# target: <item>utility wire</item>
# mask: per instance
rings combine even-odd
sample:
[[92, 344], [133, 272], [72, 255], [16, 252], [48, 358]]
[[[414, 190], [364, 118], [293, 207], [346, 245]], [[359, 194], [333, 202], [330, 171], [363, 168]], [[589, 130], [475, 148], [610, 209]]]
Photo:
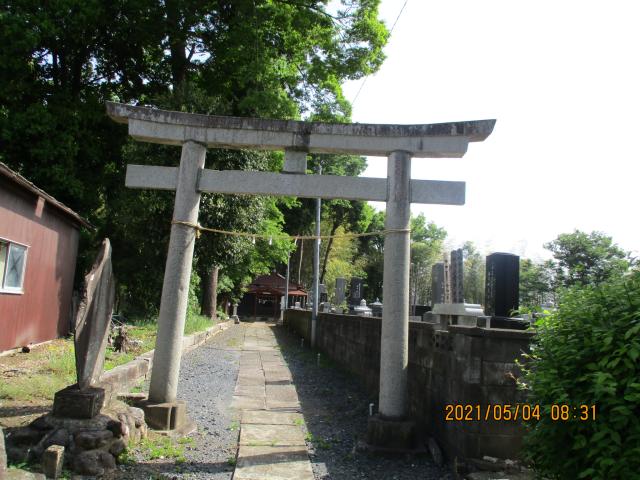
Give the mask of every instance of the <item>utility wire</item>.
[[[394, 22], [389, 32], [389, 38], [388, 36], [389, 40], [408, 2], [408, 0], [405, 0], [405, 1]], [[369, 77], [370, 76], [366, 76], [363, 81], [354, 98], [351, 104], [352, 108], [354, 106], [365, 84]]]

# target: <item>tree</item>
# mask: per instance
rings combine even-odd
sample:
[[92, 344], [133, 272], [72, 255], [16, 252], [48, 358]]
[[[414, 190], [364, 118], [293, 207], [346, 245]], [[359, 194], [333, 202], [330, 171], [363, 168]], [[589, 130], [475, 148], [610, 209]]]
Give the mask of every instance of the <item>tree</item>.
[[[373, 235], [358, 238], [360, 255], [367, 260], [363, 268], [367, 281], [367, 291], [370, 298], [383, 298], [382, 291], [383, 282], [384, 250], [384, 235]], [[385, 218], [385, 211], [378, 211], [373, 214], [366, 232], [380, 232], [384, 230]]]
[[483, 304], [484, 300], [485, 274], [485, 259], [478, 251], [475, 245], [470, 241], [466, 241], [462, 247], [463, 253], [464, 263], [463, 284], [465, 301], [469, 303]]
[[630, 253], [624, 251], [612, 242], [612, 238], [600, 232], [594, 231], [588, 234], [576, 229], [573, 233], [560, 234], [556, 239], [544, 245], [546, 249], [550, 250], [553, 254], [556, 264], [555, 268], [557, 281], [560, 286], [568, 287], [574, 285], [598, 284], [608, 279], [623, 273], [630, 267], [631, 263]]
[[[179, 157], [178, 149], [154, 145], [133, 145], [125, 129], [105, 117], [104, 100], [140, 103], [189, 112], [286, 118], [315, 117], [325, 120], [349, 120], [350, 106], [342, 94], [341, 83], [376, 71], [381, 65], [388, 31], [377, 18], [378, 0], [345, 0], [336, 13], [320, 0], [225, 0], [108, 2], [68, 0], [44, 3], [9, 0], [0, 7], [0, 158], [97, 225], [98, 230], [86, 243], [109, 235], [114, 245], [114, 268], [130, 302], [147, 311], [155, 304], [168, 237], [172, 195], [166, 192], [128, 192], [123, 187], [126, 162], [175, 165]], [[288, 204], [258, 199], [214, 200], [203, 198], [202, 216], [220, 229], [277, 232], [284, 223], [277, 207]], [[203, 276], [215, 264], [222, 268], [219, 285], [238, 296], [241, 278], [266, 267], [244, 240], [217, 238], [205, 249], [199, 247], [195, 265]], [[281, 162], [281, 156], [270, 154], [243, 163], [243, 153], [235, 161], [244, 168], [274, 170]], [[288, 245], [273, 242], [265, 257], [271, 262], [279, 261]], [[209, 151], [208, 165], [224, 164], [221, 157]], [[213, 252], [228, 252], [217, 265]], [[226, 210], [227, 216], [217, 215], [209, 209]], [[84, 244], [81, 248], [84, 257], [92, 257]], [[242, 209], [255, 214], [252, 223]]]
[[554, 285], [555, 281], [554, 276], [555, 265], [552, 260], [536, 263], [529, 259], [524, 258], [520, 260], [520, 276], [519, 297], [521, 307], [529, 308], [533, 309], [538, 308], [544, 303], [548, 301], [555, 301]]
[[600, 284], [576, 285], [567, 289], [562, 295], [557, 312], [537, 322], [538, 326], [529, 357], [523, 362], [522, 386], [526, 389], [528, 402], [540, 406], [539, 418], [529, 421], [523, 452], [541, 478], [550, 478], [562, 480], [585, 479], [598, 480], [636, 478], [640, 467], [640, 419], [638, 412], [640, 399], [640, 270], [621, 276], [613, 276]]
[[430, 298], [431, 292], [431, 267], [442, 254], [443, 243], [447, 234], [445, 230], [437, 226], [432, 222], [428, 222], [422, 213], [412, 218], [410, 222], [411, 228], [411, 261], [410, 284], [410, 304], [426, 304]]

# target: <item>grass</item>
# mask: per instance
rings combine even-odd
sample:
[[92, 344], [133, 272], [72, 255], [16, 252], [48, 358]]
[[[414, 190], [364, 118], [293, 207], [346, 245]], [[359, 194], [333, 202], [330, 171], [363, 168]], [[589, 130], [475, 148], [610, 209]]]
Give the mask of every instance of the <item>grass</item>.
[[189, 312], [186, 319], [184, 335], [189, 335], [193, 333], [203, 331], [210, 327], [214, 325], [214, 323], [209, 317], [195, 314]]
[[[10, 377], [0, 376], [0, 399], [19, 401], [52, 401], [55, 393], [65, 387], [76, 382], [74, 345], [72, 338], [55, 340], [50, 344], [34, 349], [28, 354], [19, 354], [11, 360], [11, 366], [19, 369], [19, 374]], [[106, 347], [104, 370], [107, 371], [131, 361], [138, 356], [154, 348], [157, 330], [157, 325], [155, 321], [134, 320], [126, 327], [130, 339], [139, 341], [141, 345], [131, 348], [127, 353], [115, 352], [111, 346]], [[194, 314], [188, 314], [185, 325], [185, 335], [205, 330], [214, 324], [208, 317]]]
[[[185, 451], [185, 443], [181, 443], [182, 439], [175, 441], [169, 437], [156, 437], [154, 438], [148, 437], [141, 442], [138, 448], [143, 456], [148, 460], [163, 459], [173, 459], [176, 464], [181, 464], [186, 462]], [[193, 438], [189, 440], [193, 443]]]
[[326, 450], [331, 448], [331, 444], [322, 438], [314, 436], [311, 432], [308, 432], [305, 437], [305, 440], [310, 443], [311, 443], [316, 447], [320, 449]]

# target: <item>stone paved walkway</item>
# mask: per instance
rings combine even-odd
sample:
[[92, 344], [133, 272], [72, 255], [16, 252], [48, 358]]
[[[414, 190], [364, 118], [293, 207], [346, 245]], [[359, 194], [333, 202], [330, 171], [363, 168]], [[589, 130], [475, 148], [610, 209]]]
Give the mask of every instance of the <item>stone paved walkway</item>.
[[313, 480], [314, 478], [305, 442], [305, 430], [298, 397], [290, 372], [280, 352], [273, 330], [275, 325], [257, 322], [247, 326], [240, 362], [240, 368], [233, 398], [232, 407], [238, 411], [240, 422], [240, 444], [233, 480]]

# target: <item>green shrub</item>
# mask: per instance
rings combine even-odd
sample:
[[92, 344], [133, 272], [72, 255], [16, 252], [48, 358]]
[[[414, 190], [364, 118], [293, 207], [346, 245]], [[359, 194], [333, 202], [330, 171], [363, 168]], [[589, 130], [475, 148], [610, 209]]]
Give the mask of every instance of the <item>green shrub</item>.
[[[532, 346], [531, 356], [524, 366], [523, 385], [529, 392], [529, 402], [541, 405], [539, 421], [529, 423], [525, 443], [525, 454], [539, 474], [556, 479], [624, 479], [639, 478], [640, 460], [640, 271], [597, 286], [577, 287], [564, 292], [557, 312], [541, 321], [539, 332]], [[584, 421], [571, 418], [567, 421], [554, 421], [551, 416], [551, 404], [568, 404], [572, 409], [581, 405], [596, 405], [596, 419]], [[580, 416], [579, 408], [575, 413]]]

